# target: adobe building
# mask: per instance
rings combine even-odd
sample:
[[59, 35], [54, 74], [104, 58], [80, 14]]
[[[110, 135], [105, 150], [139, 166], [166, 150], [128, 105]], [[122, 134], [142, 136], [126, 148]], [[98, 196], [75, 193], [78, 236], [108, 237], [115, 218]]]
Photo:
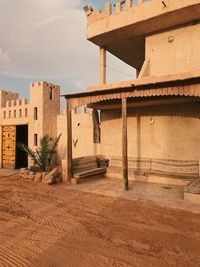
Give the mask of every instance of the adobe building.
[[[199, 41], [200, 37], [200, 0], [183, 0], [179, 1], [169, 0], [153, 0], [145, 1], [141, 0], [135, 1], [127, 0], [118, 2], [113, 7], [111, 3], [107, 3], [104, 10], [94, 10], [89, 6], [84, 7], [87, 17], [87, 39], [99, 47], [99, 84], [87, 88], [86, 92], [65, 96], [67, 103], [68, 138], [67, 157], [65, 162], [66, 174], [66, 179], [70, 180], [73, 175], [72, 158], [72, 143], [73, 135], [72, 131], [73, 119], [71, 115], [74, 109], [82, 105], [86, 105], [90, 108], [100, 111], [101, 141], [98, 152], [110, 160], [110, 165], [106, 172], [108, 176], [118, 176], [124, 179], [125, 189], [128, 189], [128, 179], [140, 179], [146, 181], [167, 181], [171, 183], [185, 183], [192, 179], [199, 177], [200, 168], [199, 164], [200, 158], [200, 49]], [[108, 84], [106, 80], [106, 51], [114, 55], [137, 70], [137, 77], [131, 80]]]
[[16, 144], [21, 142], [27, 145], [33, 150], [39, 145], [39, 140], [42, 136], [47, 134], [52, 139], [56, 137], [57, 133], [57, 126], [54, 125], [57, 120], [57, 116], [60, 112], [60, 87], [44, 82], [39, 82], [30, 84], [30, 103], [27, 103], [27, 99], [24, 98], [20, 100], [17, 93], [9, 92], [10, 91], [0, 90], [0, 152], [0, 167], [5, 168], [14, 169], [23, 167], [27, 167], [32, 163], [28, 159], [27, 155], [20, 150]]
[[[47, 134], [51, 140], [57, 139], [55, 138], [61, 134], [62, 134], [58, 147], [57, 164], [61, 165], [61, 161], [66, 158], [66, 144], [67, 140], [66, 127], [66, 110], [61, 115], [60, 110], [60, 86], [45, 82], [30, 83], [30, 99], [29, 104], [25, 98], [19, 99], [18, 93], [4, 90], [0, 90], [0, 168], [13, 169], [18, 169], [24, 167], [30, 167], [32, 163], [25, 153], [17, 147], [17, 143], [24, 143], [34, 150], [38, 147], [40, 138]], [[84, 132], [92, 144], [93, 136], [93, 123], [90, 109], [85, 109], [85, 108], [73, 113], [73, 126], [75, 134], [74, 147], [74, 157], [83, 155], [81, 148], [83, 145], [80, 136]], [[92, 146], [83, 154], [88, 155], [94, 153]]]

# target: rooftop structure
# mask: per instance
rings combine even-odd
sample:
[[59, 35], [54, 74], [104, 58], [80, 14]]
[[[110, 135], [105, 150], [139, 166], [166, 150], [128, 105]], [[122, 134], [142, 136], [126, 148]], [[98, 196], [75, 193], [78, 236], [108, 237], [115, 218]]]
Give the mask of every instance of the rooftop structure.
[[[137, 1], [125, 0], [116, 3], [113, 8], [111, 3], [106, 3], [104, 11], [94, 10], [88, 6], [87, 11], [87, 39], [100, 47], [100, 57], [99, 61], [100, 75], [100, 84], [106, 84], [106, 50], [137, 70], [138, 76], [140, 79], [151, 76], [161, 76], [165, 75], [185, 73], [199, 70], [199, 55], [200, 50], [198, 41], [200, 37], [200, 4], [198, 0], [184, 0], [180, 1], [168, 0], [150, 0], [146, 1], [140, 0]], [[89, 91], [98, 89], [90, 87]]]
[[[189, 178], [198, 178], [200, 174], [200, 164], [199, 114], [200, 88], [200, 48], [199, 44], [200, 36], [200, 0], [163, 0], [135, 1], [127, 0], [118, 2], [112, 7], [111, 3], [106, 3], [104, 11], [94, 10], [89, 6], [84, 7], [87, 18], [87, 39], [99, 47], [99, 84], [88, 87], [87, 92], [71, 95], [66, 95], [68, 124], [67, 175], [69, 181], [73, 175], [72, 162], [72, 142], [73, 134], [71, 130], [71, 111], [78, 106], [87, 104], [91, 108], [100, 110], [101, 143], [100, 150], [103, 155], [110, 160], [110, 166], [107, 171], [107, 175], [123, 177], [125, 189], [128, 190], [128, 180], [141, 178], [146, 181], [162, 181], [162, 179], [171, 183], [179, 178], [183, 184]], [[130, 80], [107, 84], [106, 73], [106, 51], [114, 55], [137, 70], [137, 76]], [[168, 180], [170, 176], [173, 180]]]

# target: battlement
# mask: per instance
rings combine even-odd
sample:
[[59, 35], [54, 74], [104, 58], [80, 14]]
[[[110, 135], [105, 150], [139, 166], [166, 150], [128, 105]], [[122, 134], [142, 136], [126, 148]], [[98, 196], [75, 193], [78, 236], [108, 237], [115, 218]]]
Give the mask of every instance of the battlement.
[[0, 107], [6, 107], [6, 102], [8, 101], [12, 102], [10, 101], [17, 101], [18, 97], [19, 97], [18, 94], [19, 93], [9, 91], [2, 89], [0, 91]]
[[87, 39], [120, 59], [134, 68], [140, 71], [144, 63], [145, 58], [146, 38], [157, 33], [168, 31], [179, 28], [200, 23], [200, 19], [199, 15], [200, 11], [200, 4], [199, 0], [183, 0], [179, 1], [169, 0], [123, 0], [118, 2], [113, 6], [110, 2], [106, 3], [103, 11], [95, 10], [90, 6], [83, 7], [87, 17]]
[[13, 101], [7, 101], [6, 106], [6, 107], [0, 109], [0, 118], [3, 119], [11, 119], [22, 118], [26, 118], [28, 117], [29, 109], [29, 103], [28, 105], [26, 99], [22, 99], [22, 102], [21, 100]]
[[6, 101], [6, 108], [9, 107], [14, 107], [23, 106], [27, 105], [28, 102], [26, 98], [21, 98], [23, 99], [10, 100]]
[[138, 36], [140, 36], [183, 24], [199, 20], [200, 4], [199, 0], [183, 0], [179, 1], [169, 0], [124, 0], [116, 3], [114, 6], [110, 3], [106, 3], [103, 11], [99, 10], [93, 10], [93, 8], [89, 6], [85, 6], [84, 9], [87, 16], [87, 38], [96, 44], [105, 47], [111, 42], [115, 42], [119, 40], [131, 38]]
[[[112, 3], [108, 2], [105, 5], [104, 10], [93, 10], [93, 8], [92, 7], [88, 5], [84, 7], [84, 10], [88, 19], [88, 24], [93, 23], [97, 21], [105, 18], [109, 16], [130, 11], [134, 14], [134, 18], [135, 17], [139, 16], [140, 21], [141, 20], [145, 19], [142, 17], [147, 14], [144, 13], [148, 12], [148, 16], [149, 15], [157, 16], [162, 13], [167, 13], [176, 10], [182, 9], [182, 8], [194, 5], [199, 4], [199, 0], [189, 0], [191, 1], [184, 0], [180, 1], [168, 0], [121, 0], [112, 5]], [[142, 13], [140, 12], [143, 11]]]
[[[121, 1], [115, 3], [117, 4], [112, 5], [112, 3], [108, 2], [105, 5], [104, 10], [93, 10], [93, 8], [92, 7], [88, 5], [84, 7], [85, 12], [88, 18], [88, 22], [91, 23], [110, 15], [115, 14], [119, 14], [119, 13], [127, 10], [138, 5], [144, 4], [149, 1], [154, 1], [152, 0], [123, 0]], [[166, 7], [166, 1], [161, 1], [164, 2], [162, 6]]]
[[58, 85], [54, 85], [56, 84], [49, 83], [45, 81], [37, 81], [39, 82], [35, 82], [30, 84], [30, 88], [34, 88], [38, 87], [36, 88], [40, 87], [38, 88], [43, 88], [47, 87], [53, 89], [60, 89], [60, 86]]

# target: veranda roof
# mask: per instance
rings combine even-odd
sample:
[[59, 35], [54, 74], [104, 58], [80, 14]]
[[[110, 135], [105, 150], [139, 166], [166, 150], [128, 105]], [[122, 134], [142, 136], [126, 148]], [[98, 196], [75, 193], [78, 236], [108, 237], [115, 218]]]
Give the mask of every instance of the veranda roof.
[[106, 90], [102, 90], [72, 94], [62, 95], [67, 99], [69, 109], [73, 109], [79, 106], [88, 104], [97, 103], [103, 101], [118, 99], [125, 98], [123, 97], [130, 98], [148, 97], [169, 96], [181, 96], [196, 97], [200, 97], [200, 77], [195, 77], [182, 80], [177, 80], [162, 82], [145, 84], [141, 85], [133, 85], [129, 87], [118, 88]]

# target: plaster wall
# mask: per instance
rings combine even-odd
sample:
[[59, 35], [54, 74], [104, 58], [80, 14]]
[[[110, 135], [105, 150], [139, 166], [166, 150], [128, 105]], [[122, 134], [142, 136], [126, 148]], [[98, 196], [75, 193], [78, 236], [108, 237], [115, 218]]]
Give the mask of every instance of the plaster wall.
[[78, 157], [96, 155], [101, 154], [101, 144], [95, 144], [93, 141], [93, 122], [92, 115], [91, 111], [85, 112], [83, 107], [78, 114], [77, 114], [73, 112], [72, 115], [72, 128], [73, 154], [73, 158], [77, 158]]
[[16, 93], [11, 92], [3, 90], [0, 90], [0, 100], [1, 104], [0, 113], [0, 152], [1, 150], [0, 157], [0, 167], [2, 167], [2, 127], [8, 125], [27, 125], [29, 122], [29, 118], [28, 120], [30, 106], [31, 105], [27, 104], [27, 101], [24, 97], [21, 101], [18, 97], [18, 94]]
[[[39, 141], [42, 136], [47, 135], [53, 140], [58, 136], [62, 134], [58, 147], [58, 164], [61, 164], [62, 159], [66, 159], [67, 131], [67, 121], [66, 110], [64, 110], [63, 114], [60, 114], [60, 87], [55, 85], [44, 82], [37, 82], [35, 83], [31, 83], [30, 88], [30, 100], [29, 104], [25, 98], [21, 99], [18, 98], [18, 94], [7, 91], [0, 91], [0, 99], [3, 103], [0, 109], [0, 147], [2, 152], [2, 127], [5, 125], [28, 125], [28, 144], [31, 149], [35, 150], [37, 146], [35, 145], [34, 138], [34, 134], [37, 134], [38, 144], [39, 146]], [[83, 108], [78, 108], [79, 112], [76, 113], [72, 111], [73, 144], [73, 157], [89, 156], [99, 154], [101, 154], [101, 144], [93, 144], [93, 122], [91, 110], [86, 110]], [[2, 153], [0, 153], [0, 168], [2, 163]], [[37, 108], [37, 118], [36, 118], [34, 109]], [[31, 159], [28, 165], [32, 165]]]
[[[144, 158], [163, 159], [188, 160], [200, 160], [200, 138], [199, 134], [200, 130], [200, 118], [199, 113], [200, 109], [199, 104], [186, 104], [184, 105], [169, 106], [161, 107], [147, 108], [132, 110], [134, 109], [128, 111], [128, 157]], [[116, 156], [121, 156], [122, 147], [121, 122], [121, 111], [103, 111], [102, 114], [101, 126], [102, 132], [102, 154], [109, 158]]]
[[200, 70], [200, 64], [199, 66], [200, 58], [200, 48], [199, 44], [200, 36], [200, 24], [192, 25], [193, 26], [183, 27], [178, 29], [165, 32], [146, 37], [146, 53], [145, 57], [149, 62], [149, 76], [160, 76], [164, 75], [175, 74]]
[[64, 110], [63, 114], [57, 116], [57, 135], [58, 137], [61, 133], [62, 134], [58, 145], [57, 152], [57, 163], [60, 164], [61, 164], [62, 160], [66, 159], [67, 147], [67, 118], [66, 113]]
[[[57, 136], [57, 116], [60, 112], [60, 87], [55, 85], [44, 82], [38, 82], [30, 84], [30, 114], [29, 119], [30, 123], [29, 132], [29, 143], [30, 147], [35, 148], [34, 141], [34, 134], [38, 134], [38, 143], [41, 136], [47, 135], [54, 140]], [[37, 119], [35, 118], [34, 113], [34, 108], [37, 108]]]
[[[38, 136], [38, 141], [44, 134], [43, 124], [44, 122], [43, 116], [44, 112], [43, 107], [43, 85], [39, 82], [37, 83], [32, 83], [30, 86], [30, 100], [31, 106], [30, 104], [29, 118], [30, 126], [29, 124], [28, 134], [29, 144], [30, 148], [35, 150], [36, 147], [34, 143], [34, 134], [37, 134]], [[34, 113], [34, 108], [37, 108], [37, 119], [35, 118]]]
[[60, 87], [56, 85], [44, 83], [43, 96], [43, 130], [45, 134], [46, 134], [53, 139], [57, 137], [57, 115], [61, 114], [60, 113]]
[[[87, 109], [87, 111], [83, 108], [79, 108], [77, 114], [73, 109], [72, 114], [72, 144], [73, 158], [75, 158], [94, 155], [100, 155], [101, 153], [101, 144], [95, 144], [93, 141], [93, 123], [92, 114], [91, 110]], [[63, 114], [57, 116], [57, 135], [62, 134], [58, 147], [58, 164], [61, 164], [62, 160], [66, 159], [67, 139], [67, 119], [66, 110], [64, 110]]]

